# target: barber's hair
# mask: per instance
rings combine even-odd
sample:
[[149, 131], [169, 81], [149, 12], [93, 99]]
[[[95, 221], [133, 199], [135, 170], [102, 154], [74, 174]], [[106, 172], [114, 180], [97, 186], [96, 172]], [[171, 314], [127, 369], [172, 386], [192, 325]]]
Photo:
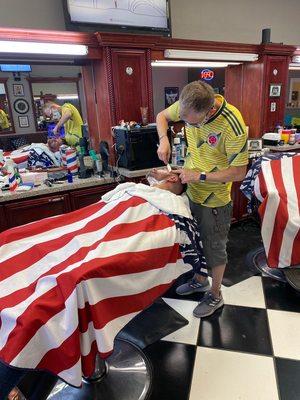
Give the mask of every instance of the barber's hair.
[[53, 106], [54, 104], [55, 106], [55, 103], [51, 101], [49, 101], [45, 103], [42, 108], [43, 113], [47, 112], [45, 111], [50, 111]]
[[181, 117], [192, 111], [201, 114], [207, 113], [214, 105], [214, 92], [212, 87], [206, 83], [201, 81], [195, 81], [186, 85], [183, 89], [180, 95], [179, 100], [180, 111]]

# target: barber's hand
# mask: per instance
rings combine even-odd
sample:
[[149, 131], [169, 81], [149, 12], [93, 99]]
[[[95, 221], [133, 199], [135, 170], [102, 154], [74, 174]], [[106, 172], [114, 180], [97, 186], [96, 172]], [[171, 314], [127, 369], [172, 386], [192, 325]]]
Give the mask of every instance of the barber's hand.
[[157, 151], [158, 157], [158, 158], [166, 164], [168, 164], [170, 157], [171, 151], [170, 144], [168, 138], [165, 138], [160, 141], [160, 144]]
[[54, 135], [59, 135], [58, 128], [59, 127], [55, 126], [52, 131]]
[[185, 168], [181, 169], [174, 170], [171, 172], [178, 174], [180, 179], [182, 183], [183, 184], [195, 182], [199, 182], [200, 173], [197, 171], [190, 169], [186, 169]]

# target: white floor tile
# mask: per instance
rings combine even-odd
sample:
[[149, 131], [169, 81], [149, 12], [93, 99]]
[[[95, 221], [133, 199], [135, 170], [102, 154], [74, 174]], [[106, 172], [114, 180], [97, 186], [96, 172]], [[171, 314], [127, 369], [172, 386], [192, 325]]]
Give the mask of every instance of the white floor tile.
[[267, 310], [273, 346], [274, 351], [274, 355], [279, 357], [300, 360], [300, 342], [299, 338], [300, 326], [300, 317], [299, 313], [290, 312], [274, 310]]
[[272, 357], [268, 357], [214, 349], [198, 347], [194, 369], [191, 391], [189, 400], [274, 400], [278, 400], [278, 396], [273, 361]]
[[163, 338], [163, 340], [180, 343], [190, 344], [195, 345], [197, 342], [198, 333], [199, 331], [200, 319], [193, 317], [193, 311], [195, 307], [196, 307], [198, 303], [193, 301], [164, 298], [163, 300], [171, 307], [174, 309], [185, 318], [189, 321], [188, 325], [182, 328]]
[[265, 308], [265, 304], [264, 295], [261, 277], [255, 276], [229, 287], [223, 287], [222, 291], [225, 303], [226, 304], [241, 306], [250, 307], [261, 308]]

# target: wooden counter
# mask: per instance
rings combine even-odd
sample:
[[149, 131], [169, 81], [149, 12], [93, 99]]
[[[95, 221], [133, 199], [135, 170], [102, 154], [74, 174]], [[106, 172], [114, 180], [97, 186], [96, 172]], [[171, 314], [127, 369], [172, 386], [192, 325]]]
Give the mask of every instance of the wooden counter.
[[25, 224], [45, 218], [73, 211], [89, 205], [100, 200], [103, 195], [114, 188], [117, 184], [112, 178], [108, 177], [104, 179], [94, 177], [86, 179], [75, 179], [71, 185], [67, 183], [54, 185], [53, 188], [43, 185], [26, 192], [14, 192], [16, 193], [5, 192], [0, 198], [0, 231], [17, 226]]

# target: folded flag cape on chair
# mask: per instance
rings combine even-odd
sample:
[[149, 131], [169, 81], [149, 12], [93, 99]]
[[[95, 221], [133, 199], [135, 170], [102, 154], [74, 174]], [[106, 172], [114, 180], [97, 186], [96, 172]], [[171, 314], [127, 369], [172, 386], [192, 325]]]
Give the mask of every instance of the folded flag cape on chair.
[[259, 212], [262, 222], [261, 232], [264, 246], [269, 266], [273, 268], [300, 267], [300, 216], [299, 212], [300, 190], [300, 156], [293, 157], [283, 157], [282, 159], [263, 162], [260, 174], [256, 178], [254, 186], [254, 192], [256, 197], [261, 203], [259, 208]]
[[[73, 386], [80, 386], [82, 375], [88, 376], [93, 372], [95, 355], [98, 351], [104, 359], [112, 352], [114, 339], [118, 332], [134, 317], [168, 289], [177, 277], [191, 269], [190, 265], [184, 264], [179, 247], [182, 236], [171, 219], [143, 198], [125, 193], [117, 199], [106, 202], [102, 201], [69, 214], [49, 218], [3, 232], [0, 237], [0, 359], [14, 367], [45, 369], [50, 371]], [[165, 192], [165, 202], [169, 201]]]

